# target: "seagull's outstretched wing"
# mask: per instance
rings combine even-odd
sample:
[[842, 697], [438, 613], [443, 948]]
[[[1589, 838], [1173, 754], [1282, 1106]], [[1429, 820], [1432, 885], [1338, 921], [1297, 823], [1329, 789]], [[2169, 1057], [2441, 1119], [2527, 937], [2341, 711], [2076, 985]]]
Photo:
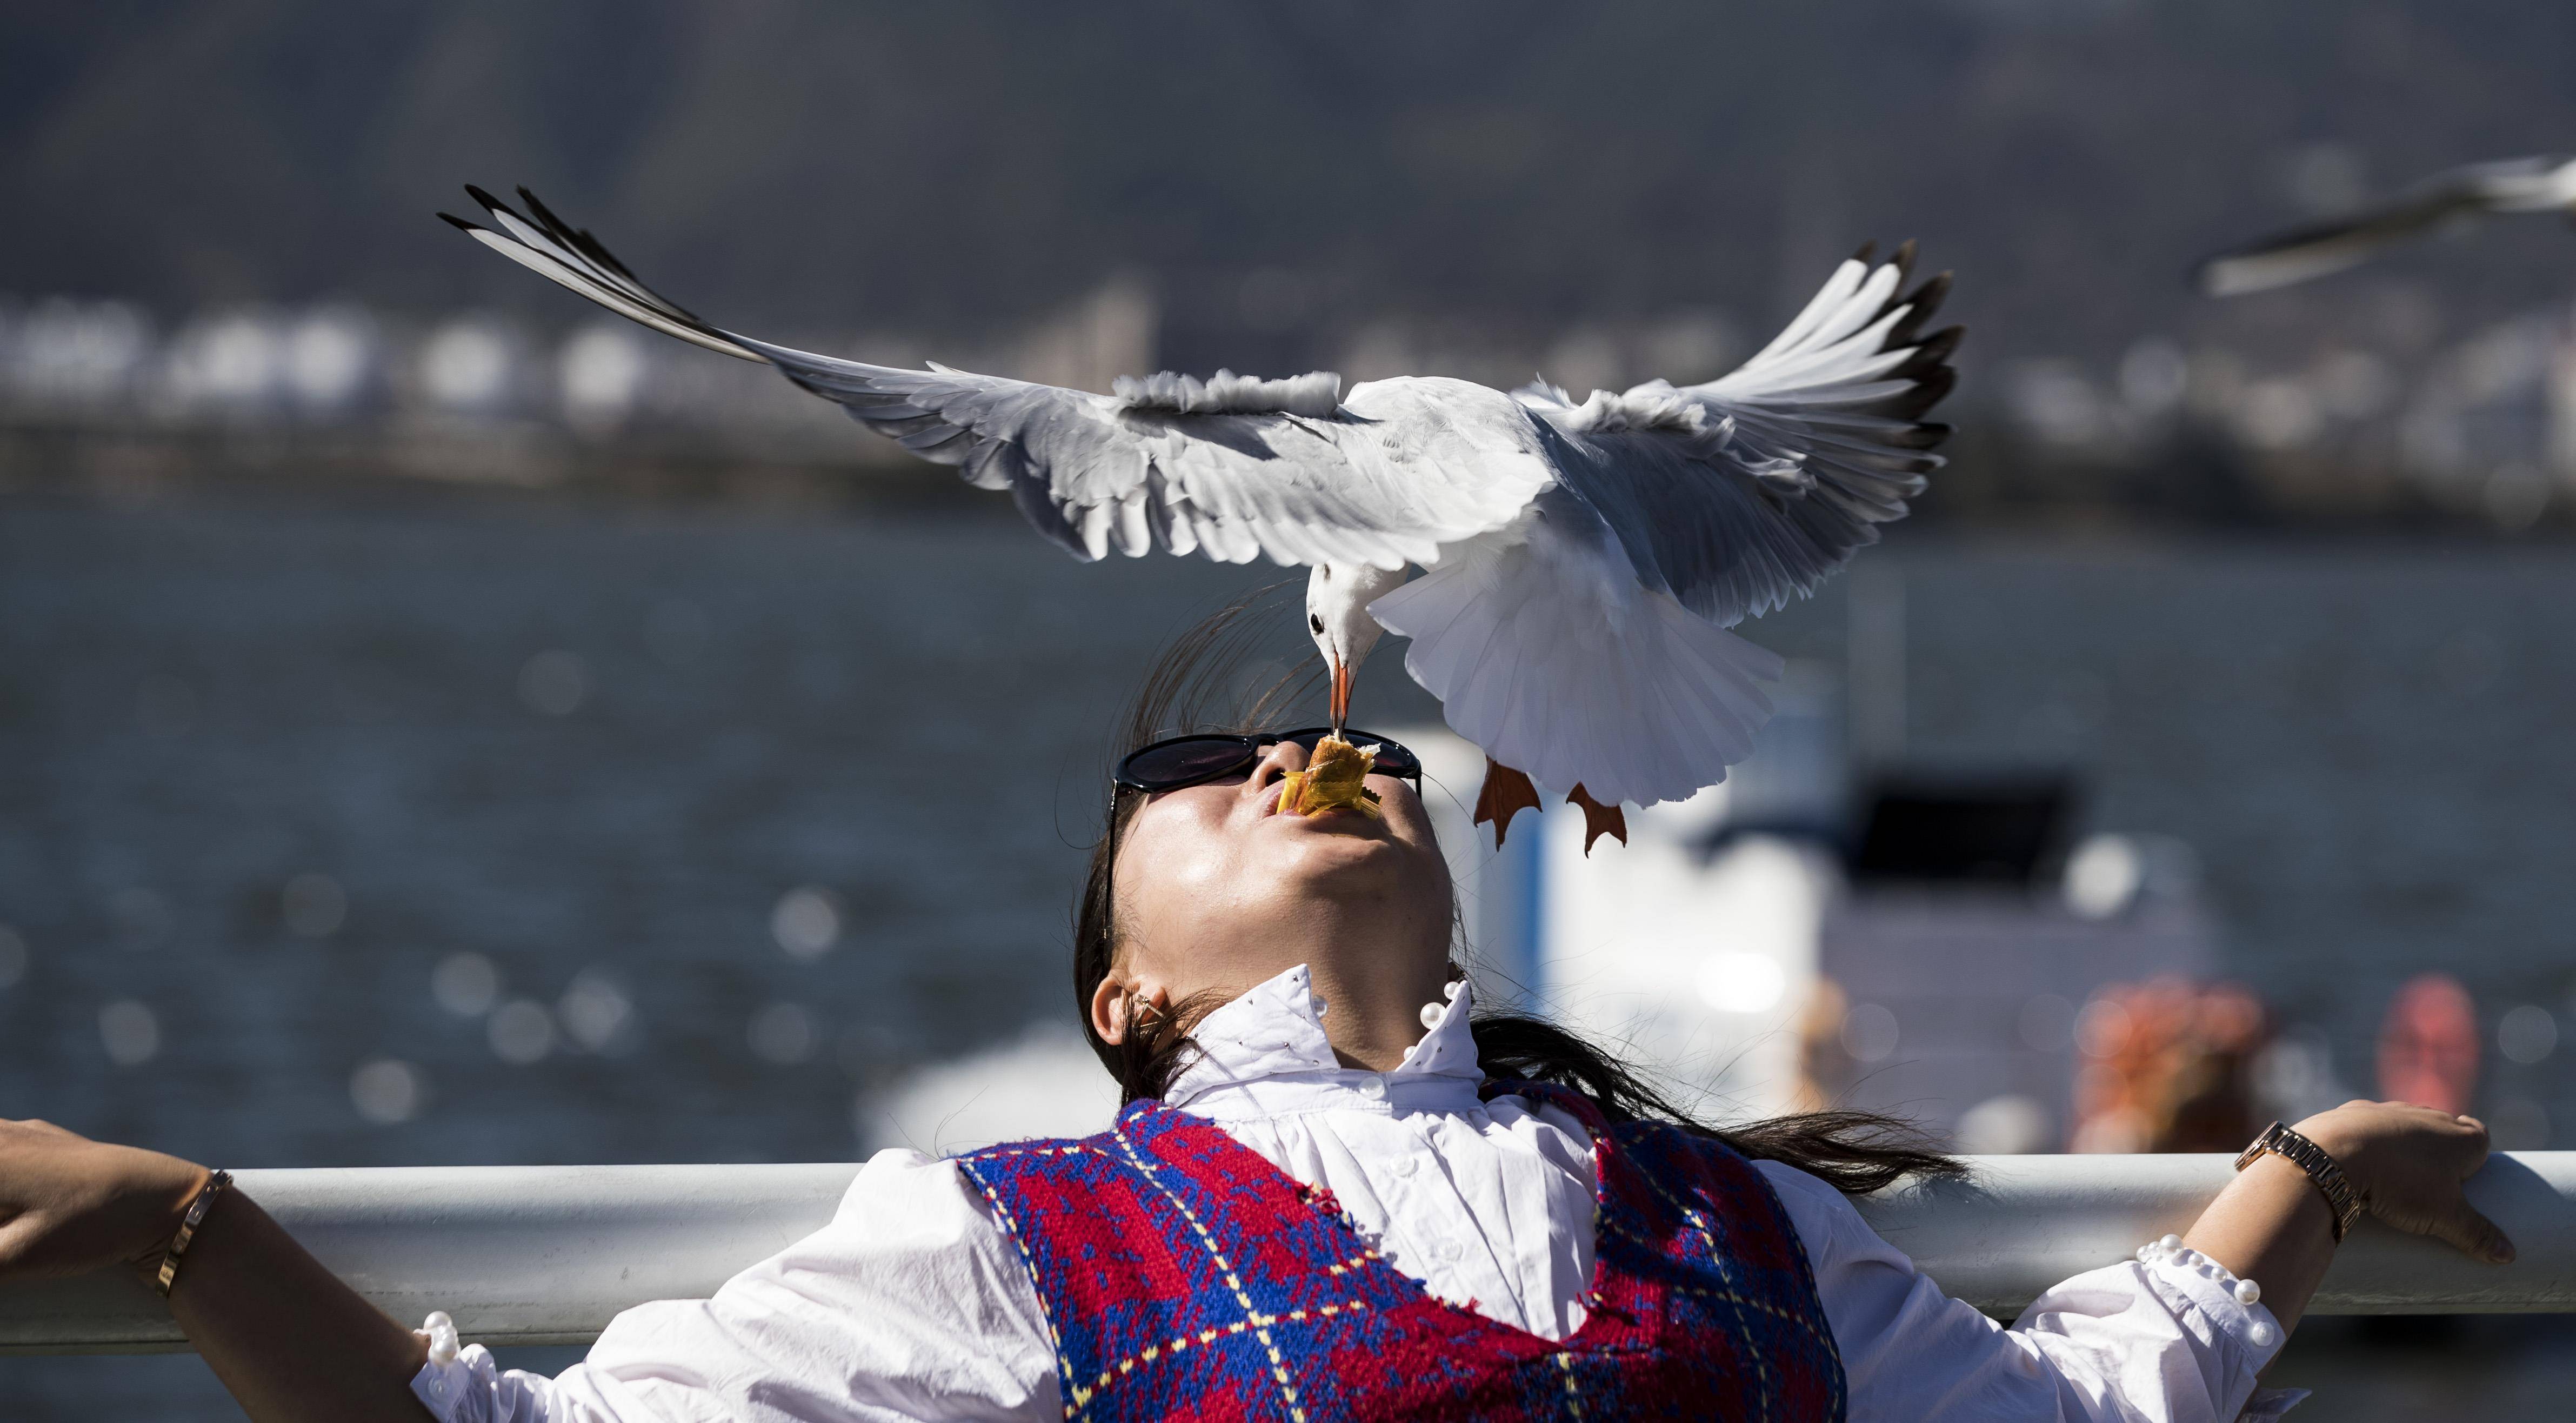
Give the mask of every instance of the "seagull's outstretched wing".
[[471, 187], [493, 226], [440, 215], [493, 250], [637, 322], [724, 354], [766, 363], [922, 458], [955, 466], [977, 487], [1009, 491], [1032, 525], [1080, 558], [1097, 559], [1113, 547], [1132, 556], [1156, 547], [1238, 563], [1265, 555], [1282, 564], [1345, 561], [1392, 569], [1434, 557], [1437, 547], [1509, 524], [1550, 477], [1535, 435], [1499, 393], [1486, 392], [1505, 418], [1456, 418], [1457, 382], [1379, 382], [1374, 403], [1356, 389], [1347, 408], [1330, 372], [1267, 382], [1222, 372], [1209, 381], [1169, 374], [1118, 381], [1116, 394], [1102, 395], [938, 367], [918, 371], [864, 364], [778, 346], [715, 327], [651, 291], [589, 234], [569, 227], [522, 188], [528, 216]]
[[2210, 296], [2231, 296], [2289, 285], [2356, 266], [2392, 246], [2441, 229], [2460, 226], [2485, 214], [2576, 208], [2576, 161], [2560, 157], [2534, 157], [2469, 165], [2434, 176], [2383, 205], [2330, 221], [2307, 225], [2207, 259], [2196, 267], [2197, 284]]
[[1780, 660], [1727, 629], [1812, 588], [1904, 510], [1940, 459], [1929, 450], [1947, 431], [1920, 419], [1953, 383], [1947, 360], [1959, 333], [1916, 334], [1945, 291], [1946, 278], [1903, 292], [1907, 255], [1874, 267], [1865, 254], [1843, 265], [1808, 307], [1770, 346], [1725, 379], [1681, 389], [1661, 381], [1575, 403], [1550, 386], [1518, 393], [1546, 438], [1561, 485], [1539, 495], [1525, 520], [1447, 551], [1437, 567], [1370, 604], [1381, 624], [1412, 638], [1405, 665], [1441, 702], [1450, 725], [1541, 785], [1606, 803], [1674, 801], [1721, 780], [1771, 712], [1762, 684], [1779, 677]]
[[1682, 388], [1657, 380], [1616, 395], [1599, 391], [1578, 405], [1560, 389], [1539, 385], [1517, 392], [1553, 435], [1560, 478], [1607, 522], [1643, 584], [1723, 627], [1805, 595], [1879, 535], [1878, 524], [1901, 518], [1942, 458], [1932, 451], [1949, 429], [1921, 419], [1956, 381], [1949, 361], [1962, 329], [1919, 334], [1949, 289], [1946, 273], [1906, 292], [1911, 243], [1890, 261], [1873, 266], [1868, 248], [1841, 265], [1803, 312], [1754, 358], [1721, 379]]

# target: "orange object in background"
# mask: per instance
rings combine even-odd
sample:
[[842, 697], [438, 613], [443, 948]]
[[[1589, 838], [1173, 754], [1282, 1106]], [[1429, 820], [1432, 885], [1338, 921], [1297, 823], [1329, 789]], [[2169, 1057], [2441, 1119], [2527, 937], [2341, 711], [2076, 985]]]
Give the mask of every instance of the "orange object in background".
[[2391, 1000], [2378, 1043], [2378, 1091], [2383, 1099], [2409, 1102], [2457, 1114], [2468, 1111], [2479, 1068], [2479, 1033], [2474, 1003], [2468, 991], [2453, 977], [2435, 971], [2408, 980]]
[[1797, 1077], [1791, 1088], [1789, 1109], [1794, 1112], [1822, 1112], [1840, 1106], [1853, 1085], [1859, 1067], [1842, 1041], [1842, 1029], [1849, 1007], [1848, 997], [1832, 977], [1817, 975], [1797, 1019], [1799, 1051]]
[[2268, 1014], [2251, 992], [2235, 984], [2200, 985], [2172, 977], [2138, 984], [2111, 984], [2095, 995], [2078, 1016], [2076, 1034], [2081, 1060], [2074, 1097], [2075, 1124], [2068, 1147], [2075, 1152], [2200, 1152], [2237, 1150], [2258, 1131], [2251, 1063], [2269, 1037]]

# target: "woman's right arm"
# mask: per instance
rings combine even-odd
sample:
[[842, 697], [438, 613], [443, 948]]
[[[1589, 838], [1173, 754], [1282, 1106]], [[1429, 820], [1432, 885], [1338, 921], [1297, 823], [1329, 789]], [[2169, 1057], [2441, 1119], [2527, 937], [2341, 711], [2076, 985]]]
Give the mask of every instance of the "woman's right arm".
[[[888, 1150], [861, 1169], [829, 1225], [737, 1275], [708, 1299], [643, 1303], [612, 1320], [585, 1362], [552, 1379], [505, 1371], [480, 1347], [431, 1351], [431, 1342], [388, 1318], [314, 1259], [244, 1194], [219, 1194], [183, 1258], [170, 1303], [184, 1331], [256, 1423], [393, 1420], [409, 1423], [602, 1423], [682, 1416], [936, 1422], [1062, 1417], [1053, 1341], [1024, 1262], [952, 1162]], [[0, 1121], [0, 1281], [153, 1266], [208, 1173], [168, 1155], [86, 1140], [49, 1124]]]
[[[429, 1423], [430, 1416], [411, 1392], [410, 1381], [426, 1358], [426, 1344], [331, 1274], [245, 1195], [228, 1190], [215, 1197], [181, 1262], [169, 1301], [175, 1320], [255, 1423], [325, 1423], [329, 1420]], [[88, 1140], [49, 1123], [0, 1120], [0, 1280], [66, 1276], [119, 1267], [150, 1274], [209, 1172], [164, 1154]]]

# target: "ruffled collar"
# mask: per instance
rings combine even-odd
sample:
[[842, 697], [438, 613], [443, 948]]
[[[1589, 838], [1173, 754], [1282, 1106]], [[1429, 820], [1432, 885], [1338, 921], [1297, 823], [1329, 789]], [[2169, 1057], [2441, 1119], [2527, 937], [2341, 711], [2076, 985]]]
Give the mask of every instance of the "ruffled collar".
[[1473, 1113], [1483, 1109], [1478, 1094], [1483, 1075], [1469, 1026], [1471, 992], [1462, 980], [1450, 1000], [1426, 1005], [1427, 1032], [1403, 1063], [1385, 1074], [1341, 1066], [1321, 1023], [1329, 1007], [1313, 993], [1309, 969], [1302, 964], [1256, 986], [1203, 1019], [1192, 1035], [1198, 1051], [1164, 1096], [1165, 1104], [1222, 1122], [1316, 1110], [1359, 1110], [1390, 1114], [1417, 1111]]

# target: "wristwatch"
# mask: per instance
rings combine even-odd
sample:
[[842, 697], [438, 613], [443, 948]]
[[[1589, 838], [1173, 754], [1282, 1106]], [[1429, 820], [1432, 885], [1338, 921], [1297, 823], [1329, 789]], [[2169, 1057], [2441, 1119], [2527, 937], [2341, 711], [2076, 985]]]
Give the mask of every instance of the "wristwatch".
[[2236, 1158], [2235, 1169], [2241, 1172], [2267, 1152], [2281, 1156], [2301, 1168], [2323, 1194], [2332, 1212], [2333, 1237], [2340, 1244], [2353, 1222], [2365, 1213], [2368, 1206], [2330, 1154], [2309, 1138], [2275, 1120]]

